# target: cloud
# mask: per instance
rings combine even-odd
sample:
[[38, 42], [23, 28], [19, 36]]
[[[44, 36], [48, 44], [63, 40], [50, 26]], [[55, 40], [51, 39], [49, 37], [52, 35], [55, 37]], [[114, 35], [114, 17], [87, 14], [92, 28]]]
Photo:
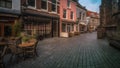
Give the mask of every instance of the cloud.
[[79, 3], [87, 8], [88, 10], [96, 12], [99, 12], [99, 7], [101, 3], [101, 0], [79, 0]]

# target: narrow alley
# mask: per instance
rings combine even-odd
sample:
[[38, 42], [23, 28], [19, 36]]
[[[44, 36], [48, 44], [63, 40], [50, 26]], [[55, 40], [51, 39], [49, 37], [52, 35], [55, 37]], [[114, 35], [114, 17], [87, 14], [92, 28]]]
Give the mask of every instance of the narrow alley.
[[39, 51], [37, 51], [39, 56], [30, 60], [28, 60], [21, 62], [17, 64], [12, 65], [11, 68], [119, 68], [120, 66], [120, 52], [119, 50], [114, 48], [114, 47], [109, 46], [107, 41], [105, 40], [100, 40], [96, 38], [96, 32], [94, 32], [92, 33], [82, 34], [79, 36], [74, 37], [70, 38], [54, 38], [46, 39], [42, 41], [39, 42], [37, 49]]

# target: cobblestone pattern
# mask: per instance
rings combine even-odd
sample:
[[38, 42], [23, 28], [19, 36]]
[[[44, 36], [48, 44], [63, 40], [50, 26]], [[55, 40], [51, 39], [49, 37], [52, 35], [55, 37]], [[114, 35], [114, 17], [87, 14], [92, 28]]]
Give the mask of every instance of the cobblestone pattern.
[[108, 42], [105, 40], [97, 40], [96, 37], [96, 33], [87, 33], [82, 35], [70, 38], [58, 38], [46, 39], [42, 41], [40, 41], [38, 46], [37, 48], [39, 57], [33, 58], [35, 59], [28, 60], [21, 62], [18, 64], [13, 65], [11, 68], [120, 68], [120, 51], [108, 45]]

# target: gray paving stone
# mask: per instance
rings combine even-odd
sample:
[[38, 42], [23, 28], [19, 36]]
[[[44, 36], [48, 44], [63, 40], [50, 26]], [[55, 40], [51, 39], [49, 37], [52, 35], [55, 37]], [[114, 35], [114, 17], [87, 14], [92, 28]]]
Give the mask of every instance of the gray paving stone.
[[40, 41], [38, 45], [37, 50], [39, 56], [34, 59], [30, 60], [28, 60], [21, 62], [18, 64], [12, 65], [11, 68], [120, 68], [120, 51], [108, 45], [108, 44], [107, 40], [98, 40], [96, 37], [96, 32], [93, 33], [81, 34], [82, 35], [70, 38], [54, 38], [46, 39], [42, 41]]

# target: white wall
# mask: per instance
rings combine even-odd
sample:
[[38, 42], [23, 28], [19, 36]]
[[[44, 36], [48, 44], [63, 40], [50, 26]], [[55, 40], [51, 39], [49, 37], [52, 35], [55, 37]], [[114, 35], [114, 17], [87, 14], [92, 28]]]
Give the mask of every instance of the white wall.
[[20, 10], [21, 4], [21, 0], [12, 0], [12, 9], [15, 10]]

